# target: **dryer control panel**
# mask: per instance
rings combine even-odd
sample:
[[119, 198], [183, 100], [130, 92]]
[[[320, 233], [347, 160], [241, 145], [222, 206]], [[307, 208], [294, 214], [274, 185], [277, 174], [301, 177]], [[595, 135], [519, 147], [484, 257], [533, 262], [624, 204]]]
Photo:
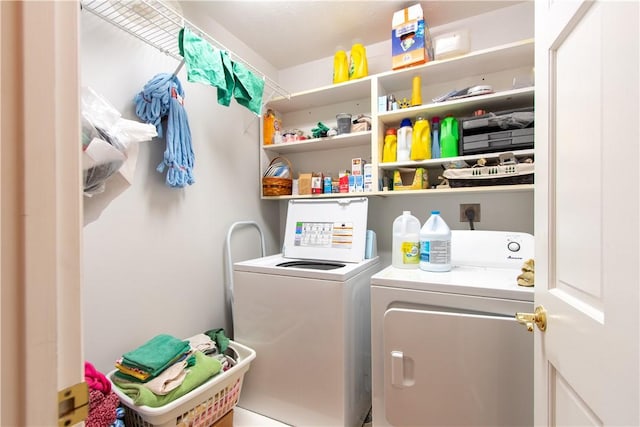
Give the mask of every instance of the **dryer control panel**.
[[461, 265], [498, 268], [520, 268], [525, 261], [534, 257], [534, 238], [531, 234], [519, 232], [488, 231], [472, 230], [452, 230], [451, 246], [452, 250], [452, 265]]

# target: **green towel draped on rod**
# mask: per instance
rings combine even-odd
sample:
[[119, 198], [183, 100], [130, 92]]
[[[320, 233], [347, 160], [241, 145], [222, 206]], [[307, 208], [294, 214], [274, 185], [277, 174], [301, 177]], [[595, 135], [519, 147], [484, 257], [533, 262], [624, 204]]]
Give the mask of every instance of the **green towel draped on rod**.
[[257, 76], [242, 63], [232, 61], [228, 53], [214, 48], [207, 42], [187, 28], [182, 28], [178, 36], [180, 53], [183, 57], [187, 66], [187, 80], [193, 82], [207, 84], [217, 88], [217, 98], [220, 105], [229, 106], [232, 95], [239, 104], [244, 106], [257, 115], [261, 114], [265, 80]]

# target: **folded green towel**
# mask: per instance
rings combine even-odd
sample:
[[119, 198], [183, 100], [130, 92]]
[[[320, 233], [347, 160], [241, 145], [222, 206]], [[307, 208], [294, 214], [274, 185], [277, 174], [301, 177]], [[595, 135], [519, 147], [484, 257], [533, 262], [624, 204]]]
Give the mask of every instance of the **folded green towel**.
[[235, 98], [238, 103], [246, 107], [251, 111], [258, 115], [261, 115], [262, 104], [262, 100], [264, 89], [264, 80], [256, 76], [242, 64], [234, 61], [233, 65], [233, 69], [235, 84], [233, 93]]
[[199, 351], [194, 352], [196, 363], [189, 370], [184, 380], [180, 386], [165, 395], [156, 395], [148, 388], [143, 384], [126, 381], [111, 374], [111, 379], [114, 384], [128, 396], [132, 399], [134, 404], [139, 406], [158, 407], [165, 405], [192, 391], [206, 382], [221, 371], [221, 362], [215, 358], [210, 357], [205, 355]]
[[127, 366], [138, 368], [148, 373], [153, 377], [166, 368], [177, 361], [181, 356], [190, 350], [190, 346], [188, 341], [183, 341], [167, 334], [161, 334], [156, 336], [139, 347], [124, 354], [122, 363]]

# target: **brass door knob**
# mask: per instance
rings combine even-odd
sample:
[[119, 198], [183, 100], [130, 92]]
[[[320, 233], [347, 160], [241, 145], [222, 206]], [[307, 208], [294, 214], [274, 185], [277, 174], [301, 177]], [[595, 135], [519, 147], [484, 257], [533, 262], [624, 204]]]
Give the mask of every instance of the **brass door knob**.
[[535, 313], [515, 313], [515, 319], [520, 323], [526, 325], [528, 331], [533, 331], [533, 324], [536, 324], [540, 331], [546, 331], [547, 321], [546, 311], [543, 306], [539, 306], [535, 308]]

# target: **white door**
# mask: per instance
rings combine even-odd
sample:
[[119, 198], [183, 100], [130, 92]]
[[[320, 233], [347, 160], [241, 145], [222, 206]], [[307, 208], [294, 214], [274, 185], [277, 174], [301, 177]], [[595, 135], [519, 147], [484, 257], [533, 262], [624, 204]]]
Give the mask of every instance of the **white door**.
[[536, 5], [536, 175], [535, 202], [536, 280], [535, 304], [544, 306], [548, 316], [546, 333], [535, 328], [535, 425], [590, 426], [640, 426], [639, 357], [639, 178], [639, 3], [635, 1], [569, 2], [563, 1], [538, 1]]
[[78, 2], [0, 2], [0, 104], [0, 208], [1, 310], [0, 361], [0, 426], [58, 426], [58, 391], [84, 381], [81, 336], [80, 250], [82, 233], [82, 216], [78, 82]]

